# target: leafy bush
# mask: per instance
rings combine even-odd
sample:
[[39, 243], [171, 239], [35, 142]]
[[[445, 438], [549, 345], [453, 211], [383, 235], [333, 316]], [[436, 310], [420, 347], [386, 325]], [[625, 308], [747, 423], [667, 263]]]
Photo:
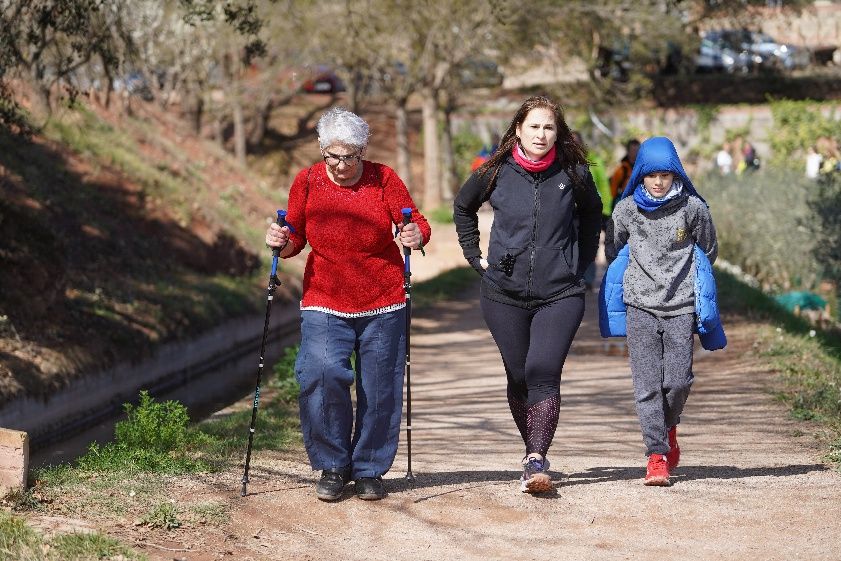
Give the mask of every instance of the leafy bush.
[[835, 173], [824, 177], [811, 192], [807, 202], [809, 207], [813, 214], [813, 218], [810, 223], [812, 235], [814, 240], [813, 253], [818, 262], [823, 265], [826, 276], [834, 282], [836, 286], [841, 286], [841, 174]]
[[465, 129], [453, 135], [453, 148], [457, 178], [459, 185], [465, 181], [471, 172], [471, 164], [477, 154], [483, 147], [483, 141], [478, 135], [467, 129]]
[[155, 528], [162, 528], [168, 530], [177, 528], [182, 525], [179, 519], [177, 507], [171, 502], [162, 502], [152, 509], [141, 521], [146, 525]]
[[802, 169], [804, 161], [802, 157], [808, 147], [814, 144], [820, 136], [841, 137], [841, 120], [836, 119], [834, 108], [822, 112], [823, 104], [807, 100], [803, 101], [782, 100], [771, 102], [771, 110], [775, 126], [768, 136], [773, 156], [771, 161], [775, 166]]
[[427, 213], [427, 218], [433, 222], [439, 224], [453, 224], [453, 209], [452, 205], [442, 205]]
[[814, 214], [807, 201], [817, 188], [815, 182], [805, 177], [801, 170], [790, 170], [775, 168], [749, 172], [736, 176], [720, 176], [711, 174], [697, 181], [701, 194], [708, 200], [718, 236], [721, 256], [759, 280], [765, 291], [776, 292], [798, 289], [813, 290], [819, 284], [824, 274], [823, 267], [813, 256], [816, 243], [815, 233], [809, 225], [815, 222]]
[[105, 471], [179, 473], [205, 469], [205, 464], [187, 458], [188, 439], [187, 426], [189, 419], [186, 409], [182, 404], [172, 401], [157, 403], [146, 391], [141, 391], [139, 405], [125, 404], [127, 418], [115, 425], [115, 441], [102, 446], [95, 442], [90, 445], [87, 453], [78, 460], [78, 464], [81, 469], [96, 472]]
[[127, 419], [116, 424], [115, 429], [115, 434], [117, 441], [129, 447], [149, 449], [163, 453], [182, 448], [185, 443], [189, 418], [185, 407], [177, 401], [157, 402], [144, 390], [140, 392], [140, 400], [137, 406], [130, 404], [124, 404]]

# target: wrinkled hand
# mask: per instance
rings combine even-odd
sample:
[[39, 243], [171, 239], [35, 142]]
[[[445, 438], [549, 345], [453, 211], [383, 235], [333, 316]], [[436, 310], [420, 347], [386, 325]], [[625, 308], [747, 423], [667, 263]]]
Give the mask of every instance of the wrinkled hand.
[[287, 225], [282, 227], [275, 223], [272, 223], [266, 231], [265, 241], [267, 246], [273, 248], [283, 248], [288, 243], [290, 230]]
[[401, 225], [398, 237], [399, 241], [402, 245], [413, 249], [417, 249], [420, 247], [422, 240], [422, 236], [418, 224], [409, 222], [411, 223]]

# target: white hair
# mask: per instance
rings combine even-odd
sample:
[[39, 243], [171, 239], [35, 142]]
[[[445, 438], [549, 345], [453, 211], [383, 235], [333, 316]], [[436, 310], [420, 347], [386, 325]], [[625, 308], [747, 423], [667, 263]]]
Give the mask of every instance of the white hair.
[[317, 123], [316, 128], [320, 147], [324, 149], [333, 144], [338, 143], [361, 149], [367, 146], [369, 134], [369, 126], [361, 117], [350, 111], [340, 107], [334, 107], [323, 114]]

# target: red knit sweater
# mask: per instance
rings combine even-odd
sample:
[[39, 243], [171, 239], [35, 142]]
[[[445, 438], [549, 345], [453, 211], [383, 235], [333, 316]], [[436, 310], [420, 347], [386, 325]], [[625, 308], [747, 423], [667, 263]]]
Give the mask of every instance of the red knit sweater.
[[296, 256], [308, 242], [311, 247], [304, 274], [301, 308], [315, 308], [343, 315], [360, 315], [405, 304], [402, 254], [394, 240], [394, 225], [402, 223], [401, 208], [412, 208], [412, 221], [418, 223], [425, 246], [432, 232], [428, 222], [418, 211], [404, 183], [392, 169], [385, 165], [363, 160], [364, 169], [360, 179], [354, 186], [339, 186], [328, 177], [325, 164], [321, 162], [301, 171], [295, 178], [289, 193], [287, 221], [296, 229], [291, 238], [295, 250], [287, 257]]

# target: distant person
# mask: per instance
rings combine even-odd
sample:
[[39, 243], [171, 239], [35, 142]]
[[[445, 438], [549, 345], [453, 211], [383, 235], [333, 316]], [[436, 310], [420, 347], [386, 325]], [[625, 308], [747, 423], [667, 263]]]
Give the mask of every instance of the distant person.
[[838, 142], [834, 137], [828, 136], [823, 136], [818, 139], [817, 144], [818, 150], [822, 157], [820, 172], [821, 175], [828, 175], [836, 172], [841, 171], [841, 151], [839, 151]]
[[725, 141], [716, 155], [716, 165], [721, 175], [730, 175], [733, 171], [733, 158], [730, 151], [731, 147], [730, 143]]
[[[480, 303], [483, 316], [501, 355], [507, 379], [508, 405], [525, 447], [520, 482], [521, 492], [538, 493], [553, 490], [547, 455], [559, 420], [561, 373], [573, 339], [583, 318], [585, 286], [581, 276], [597, 254], [602, 205], [586, 160], [585, 150], [572, 135], [558, 104], [543, 96], [527, 98], [515, 114], [495, 154], [467, 179], [454, 200], [454, 221], [465, 259], [482, 277]], [[478, 210], [488, 200], [494, 211], [487, 259], [483, 258], [479, 243]]]
[[742, 159], [744, 163], [744, 171], [754, 171], [760, 169], [760, 160], [753, 145], [749, 141], [745, 141], [742, 148]]
[[[403, 182], [390, 167], [363, 159], [368, 144], [369, 126], [361, 117], [345, 109], [333, 108], [323, 114], [316, 125], [322, 161], [298, 172], [289, 190], [287, 222], [294, 228], [272, 224], [266, 233], [266, 245], [280, 250], [281, 258], [294, 257], [309, 243], [310, 248], [304, 272], [301, 305], [301, 342], [294, 370], [300, 386], [300, 418], [304, 443], [312, 469], [323, 471], [315, 489], [317, 498], [328, 502], [341, 499], [345, 485], [354, 479], [356, 496], [365, 500], [381, 500], [386, 494], [381, 477], [390, 469], [396, 454], [402, 411], [403, 379], [405, 366], [406, 316], [402, 255], [393, 231], [396, 227], [400, 246], [418, 249], [430, 239], [430, 225], [417, 209]], [[401, 209], [412, 208], [412, 222], [403, 226]], [[354, 383], [357, 397], [355, 417], [350, 391]], [[355, 364], [351, 365], [351, 355], [356, 352]]]
[[495, 133], [492, 136], [490, 145], [484, 145], [477, 154], [473, 161], [471, 163], [471, 171], [475, 171], [496, 152], [500, 141], [499, 134]]
[[636, 139], [631, 139], [626, 142], [626, 152], [619, 164], [615, 169], [609, 181], [611, 192], [611, 212], [621, 197], [622, 193], [625, 189], [635, 162], [640, 145], [640, 141]]
[[[680, 450], [677, 440], [677, 427], [694, 379], [692, 372], [694, 333], [696, 325], [696, 275], [701, 266], [695, 259], [696, 244], [706, 257], [708, 266], [715, 261], [718, 249], [716, 233], [707, 204], [698, 194], [683, 168], [673, 143], [667, 137], [653, 137], [643, 143], [629, 183], [614, 211], [606, 233], [605, 251], [608, 262], [612, 264], [624, 246], [629, 248], [627, 268], [621, 276], [621, 290], [605, 290], [602, 294], [621, 294], [626, 310], [625, 322], [635, 403], [648, 459], [644, 484], [659, 486], [669, 486], [671, 472], [679, 463]], [[606, 317], [607, 301], [600, 297], [600, 317]]]
[[818, 153], [814, 145], [810, 145], [808, 148], [806, 158], [806, 176], [810, 179], [816, 179], [819, 177], [823, 158], [820, 153]]

